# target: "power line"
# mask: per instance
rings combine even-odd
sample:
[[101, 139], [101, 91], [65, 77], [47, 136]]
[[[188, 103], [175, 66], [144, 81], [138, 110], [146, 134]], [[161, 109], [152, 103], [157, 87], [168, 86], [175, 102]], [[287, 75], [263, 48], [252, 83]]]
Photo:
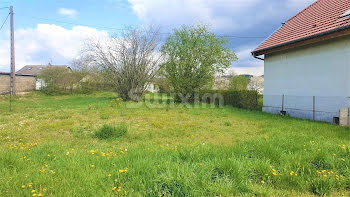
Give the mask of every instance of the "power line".
[[[59, 20], [51, 19], [36, 17], [20, 15], [21, 16], [27, 17], [38, 20], [48, 21], [65, 24], [71, 25], [84, 26], [94, 27], [97, 28], [114, 30], [123, 31], [128, 30], [124, 28], [118, 28], [103, 26], [99, 26], [86, 24], [69, 22]], [[244, 39], [262, 39], [267, 37], [265, 36], [260, 36], [262, 37], [256, 36], [247, 36], [229, 35], [216, 35], [219, 37], [231, 38]], [[169, 35], [173, 33], [165, 32], [161, 32], [158, 34], [164, 34]]]
[[5, 20], [2, 25], [1, 24], [0, 31], [1, 31], [7, 20], [10, 15], [11, 14], [8, 14]]

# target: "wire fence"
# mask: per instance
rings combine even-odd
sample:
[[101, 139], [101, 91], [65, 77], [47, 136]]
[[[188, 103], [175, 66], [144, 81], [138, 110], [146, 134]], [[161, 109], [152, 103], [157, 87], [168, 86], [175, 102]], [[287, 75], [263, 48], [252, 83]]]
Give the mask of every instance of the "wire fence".
[[265, 112], [276, 113], [280, 113], [284, 115], [290, 115], [288, 116], [303, 118], [312, 120], [329, 122], [334, 123], [339, 119], [339, 110], [350, 107], [350, 97], [333, 97], [311, 96], [302, 96], [280, 95], [264, 95], [264, 100], [263, 109]]

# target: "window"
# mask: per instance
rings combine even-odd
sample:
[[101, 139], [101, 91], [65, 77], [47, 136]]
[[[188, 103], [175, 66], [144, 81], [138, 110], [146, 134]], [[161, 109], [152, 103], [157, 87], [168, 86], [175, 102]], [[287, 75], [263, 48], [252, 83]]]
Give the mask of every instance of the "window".
[[339, 18], [343, 18], [350, 17], [350, 9], [348, 10], [344, 13], [344, 14], [339, 17]]
[[32, 67], [28, 67], [27, 70], [32, 70]]

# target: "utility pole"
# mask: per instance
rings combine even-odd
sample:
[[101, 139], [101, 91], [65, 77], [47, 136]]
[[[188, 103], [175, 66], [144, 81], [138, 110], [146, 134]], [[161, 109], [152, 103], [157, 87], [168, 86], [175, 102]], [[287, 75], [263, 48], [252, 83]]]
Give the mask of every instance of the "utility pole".
[[14, 19], [13, 6], [10, 6], [10, 15], [11, 37], [11, 75], [10, 80], [11, 96], [12, 96], [16, 93], [15, 88], [15, 54], [14, 37]]

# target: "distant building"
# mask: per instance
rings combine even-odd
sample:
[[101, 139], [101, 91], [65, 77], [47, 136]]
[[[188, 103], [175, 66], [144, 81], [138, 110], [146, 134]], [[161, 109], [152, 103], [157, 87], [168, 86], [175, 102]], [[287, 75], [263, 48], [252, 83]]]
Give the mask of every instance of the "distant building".
[[45, 82], [41, 79], [38, 77], [42, 71], [48, 68], [55, 67], [59, 67], [66, 68], [71, 70], [71, 68], [69, 66], [65, 65], [51, 65], [50, 63], [47, 65], [29, 65], [25, 66], [21, 69], [16, 72], [16, 74], [25, 75], [30, 75], [35, 76], [36, 80], [35, 89], [38, 90], [39, 90], [44, 86]]
[[[53, 65], [50, 64], [46, 65], [28, 65], [22, 68], [16, 72], [15, 79], [15, 89], [16, 93], [29, 92], [33, 90], [40, 90], [42, 87], [44, 83], [38, 76], [39, 76], [41, 71], [48, 68], [55, 66], [63, 67], [71, 70], [72, 69], [68, 66], [64, 65]], [[10, 73], [6, 72], [0, 72], [0, 94], [6, 94], [10, 93]]]

